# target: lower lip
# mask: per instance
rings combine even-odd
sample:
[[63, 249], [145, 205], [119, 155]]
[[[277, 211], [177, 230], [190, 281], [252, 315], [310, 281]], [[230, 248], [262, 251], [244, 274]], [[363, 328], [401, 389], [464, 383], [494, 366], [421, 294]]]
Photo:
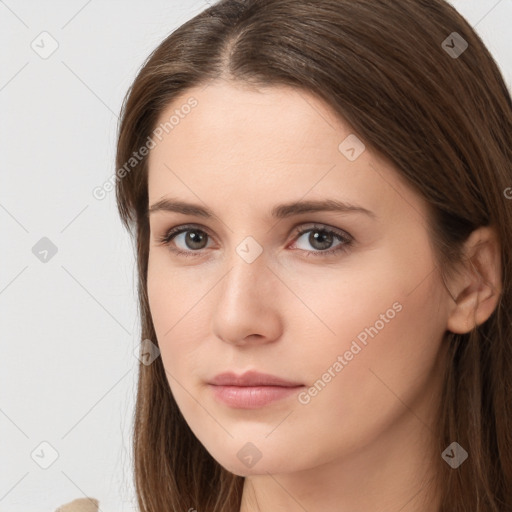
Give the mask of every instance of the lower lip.
[[210, 385], [215, 397], [230, 407], [244, 409], [254, 409], [262, 407], [276, 401], [296, 394], [298, 390], [305, 386], [286, 387], [278, 386], [249, 386], [245, 387], [237, 386], [222, 386]]

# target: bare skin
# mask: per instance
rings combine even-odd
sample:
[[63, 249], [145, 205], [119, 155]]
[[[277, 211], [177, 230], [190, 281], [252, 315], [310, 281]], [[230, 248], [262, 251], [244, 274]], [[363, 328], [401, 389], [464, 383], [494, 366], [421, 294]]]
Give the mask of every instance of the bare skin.
[[[456, 281], [444, 283], [434, 258], [427, 232], [427, 204], [403, 182], [391, 164], [368, 147], [352, 162], [339, 146], [353, 131], [314, 96], [279, 86], [258, 91], [221, 80], [183, 93], [159, 118], [163, 123], [192, 96], [199, 102], [151, 151], [149, 162], [149, 206], [170, 197], [212, 209], [213, 218], [160, 210], [152, 213], [147, 295], [170, 388], [190, 428], [214, 458], [229, 471], [246, 477], [240, 512], [312, 511], [333, 512], [431, 512], [439, 508], [439, 495], [428, 484], [433, 475], [431, 462], [442, 455], [435, 450], [432, 432], [441, 386], [440, 364], [447, 348], [442, 338], [446, 330], [462, 333], [485, 321], [496, 307], [500, 265], [498, 245], [493, 231], [482, 227], [467, 240], [468, 255], [478, 271], [463, 273]], [[225, 370], [240, 374], [253, 369], [303, 384], [297, 393], [255, 409], [233, 408], [215, 398], [207, 382]], [[280, 219], [269, 216], [275, 204], [327, 199], [344, 201], [373, 213], [325, 211], [307, 212]], [[171, 227], [193, 224], [187, 232], [178, 235], [166, 246], [158, 241]], [[191, 258], [172, 252], [172, 248], [189, 252]], [[336, 236], [342, 234], [353, 239], [351, 245]], [[311, 229], [300, 236], [293, 228]], [[248, 263], [246, 254], [258, 257]]]

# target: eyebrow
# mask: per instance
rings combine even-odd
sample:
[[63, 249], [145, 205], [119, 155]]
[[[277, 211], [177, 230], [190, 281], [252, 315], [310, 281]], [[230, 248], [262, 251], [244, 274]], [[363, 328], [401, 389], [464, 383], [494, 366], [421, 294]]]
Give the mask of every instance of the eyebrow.
[[[331, 211], [343, 213], [362, 213], [376, 220], [377, 216], [374, 212], [362, 207], [333, 199], [320, 200], [298, 201], [275, 205], [271, 211], [271, 217], [279, 219], [283, 219], [304, 213], [310, 213], [324, 211]], [[153, 204], [148, 211], [148, 216], [157, 211], [175, 212], [183, 214], [204, 217], [208, 218], [215, 217], [213, 211], [205, 207], [195, 204], [188, 203], [171, 198], [165, 198]]]

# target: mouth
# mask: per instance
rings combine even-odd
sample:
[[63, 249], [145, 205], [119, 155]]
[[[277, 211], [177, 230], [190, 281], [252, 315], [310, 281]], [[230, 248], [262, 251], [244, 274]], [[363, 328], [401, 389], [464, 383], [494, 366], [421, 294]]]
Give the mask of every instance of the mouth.
[[218, 375], [208, 382], [209, 387], [212, 391], [216, 399], [233, 408], [244, 409], [255, 409], [296, 394], [299, 389], [306, 387], [302, 384], [297, 382], [287, 380], [280, 377], [254, 371], [250, 371], [241, 375], [237, 375], [231, 372], [223, 373]]

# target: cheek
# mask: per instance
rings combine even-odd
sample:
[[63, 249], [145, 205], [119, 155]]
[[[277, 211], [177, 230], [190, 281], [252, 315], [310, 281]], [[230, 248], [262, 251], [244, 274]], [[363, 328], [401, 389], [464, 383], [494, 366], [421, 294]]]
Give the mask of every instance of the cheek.
[[[194, 377], [192, 373], [197, 366], [198, 356], [201, 346], [201, 342], [208, 337], [208, 333], [204, 332], [204, 328], [209, 322], [200, 323], [197, 319], [206, 318], [209, 313], [205, 310], [207, 303], [207, 297], [201, 300], [209, 288], [204, 284], [193, 285], [207, 280], [196, 279], [185, 271], [171, 268], [163, 255], [159, 254], [149, 258], [148, 265], [148, 279], [147, 286], [149, 307], [164, 366], [169, 377], [174, 376], [180, 382], [185, 383]], [[169, 379], [172, 387], [173, 382]]]
[[[177, 300], [180, 295], [173, 291], [177, 285], [172, 278], [172, 276], [162, 263], [161, 258], [157, 257], [152, 257], [150, 253], [148, 264], [148, 272], [147, 287], [149, 308], [165, 369], [173, 372], [174, 368], [168, 364], [174, 360], [168, 356], [172, 347], [174, 354], [179, 348], [179, 344], [174, 341], [178, 339], [176, 335], [179, 328], [179, 319], [186, 313], [182, 311], [183, 305], [183, 300]], [[171, 345], [176, 345], [175, 349]]]
[[397, 396], [404, 398], [418, 392], [432, 376], [445, 326], [442, 305], [441, 285], [428, 257], [416, 258], [415, 271], [402, 271], [403, 265], [411, 265], [407, 253], [402, 259], [383, 254], [355, 268], [340, 272], [340, 279], [325, 278], [319, 271], [312, 279], [302, 276], [290, 285], [293, 290], [311, 310], [307, 311], [297, 300], [297, 306], [302, 312], [293, 329], [300, 337], [302, 345], [302, 356], [293, 361], [298, 374], [306, 376], [311, 384], [317, 382], [321, 391], [311, 400], [319, 405], [340, 404], [332, 409], [332, 414], [343, 415], [339, 420], [347, 421], [346, 408], [350, 407], [356, 418], [363, 410], [383, 410], [383, 404], [394, 410], [393, 404], [402, 406]]
[[286, 289], [273, 297], [279, 296], [280, 304], [290, 304], [289, 309], [283, 309], [283, 313], [287, 316], [291, 330], [295, 333], [308, 333], [300, 336], [301, 342], [307, 343], [314, 359], [324, 357], [326, 353], [338, 354], [350, 349], [351, 342], [359, 333], [364, 343], [365, 328], [378, 323], [378, 327], [386, 329], [388, 324], [383, 324], [379, 315], [383, 314], [390, 318], [395, 318], [400, 305], [392, 305], [403, 298], [405, 286], [399, 280], [388, 277], [396, 272], [383, 257], [373, 254], [359, 254], [347, 259], [337, 267], [303, 267], [302, 272], [293, 268], [280, 273], [292, 293]]
[[[166, 334], [166, 337], [171, 337], [180, 319], [186, 318], [186, 314], [193, 304], [194, 294], [194, 288], [189, 278], [181, 271], [170, 265], [168, 257], [164, 249], [159, 248], [154, 251], [150, 251], [148, 263], [148, 276], [147, 281], [148, 301], [155, 329], [158, 334]], [[189, 313], [194, 314], [193, 310]]]
[[167, 276], [162, 273], [162, 267], [160, 263], [150, 252], [148, 263], [147, 286], [148, 302], [154, 327], [157, 335], [160, 339], [164, 328], [164, 320], [169, 324], [167, 329], [171, 327], [171, 319], [172, 311], [174, 311], [175, 301], [172, 294], [168, 293]]
[[[298, 436], [301, 446], [307, 447], [300, 456], [305, 460], [312, 457], [329, 460], [334, 450], [340, 452], [367, 445], [406, 415], [414, 419], [415, 415], [426, 420], [431, 416], [423, 408], [428, 393], [435, 393], [436, 368], [435, 363], [442, 333], [431, 314], [437, 311], [438, 305], [425, 291], [418, 289], [413, 295], [402, 296], [389, 292], [389, 299], [370, 302], [365, 309], [352, 307], [353, 318], [345, 322], [342, 314], [331, 318], [332, 325], [338, 333], [337, 344], [320, 344], [323, 350], [319, 350], [319, 340], [312, 338], [309, 347], [292, 363], [298, 374], [306, 376], [310, 385], [296, 410], [294, 435]], [[283, 435], [283, 440], [292, 430], [284, 429], [277, 431], [272, 435]], [[401, 308], [392, 309], [393, 300], [398, 297]], [[380, 313], [387, 315], [388, 323], [380, 318]]]

